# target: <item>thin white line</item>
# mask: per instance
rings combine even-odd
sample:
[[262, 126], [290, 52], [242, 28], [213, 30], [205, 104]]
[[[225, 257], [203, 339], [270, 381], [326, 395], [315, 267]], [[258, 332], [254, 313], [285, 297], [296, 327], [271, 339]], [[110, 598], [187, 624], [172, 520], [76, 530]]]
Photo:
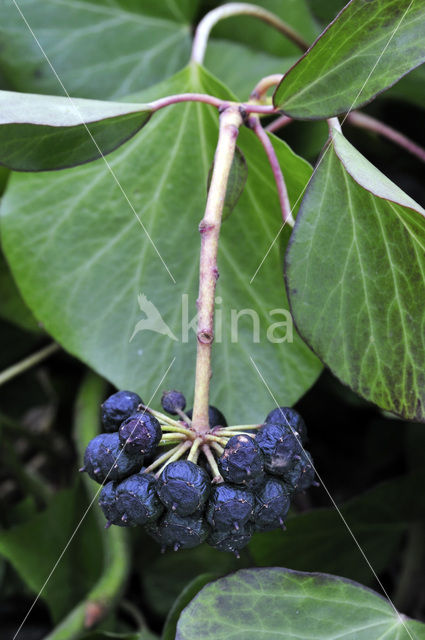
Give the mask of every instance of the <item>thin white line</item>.
[[[45, 581], [12, 639], [12, 640], [16, 640], [17, 637], [40, 597], [67, 550], [76, 534], [80, 528], [88, 513], [101, 491], [117, 461], [122, 454], [137, 425], [137, 423], [128, 437], [124, 445], [115, 459], [105, 478], [88, 506], [80, 520], [58, 558]], [[161, 379], [150, 399], [148, 405], [151, 403], [157, 392], [175, 361], [176, 357], [174, 357]], [[143, 414], [145, 413], [147, 409], [143, 409]]]
[[[292, 427], [288, 421], [282, 410], [281, 412], [282, 415], [291, 431], [296, 438], [300, 447], [311, 465], [319, 481], [346, 528], [356, 545], [376, 580], [389, 603], [393, 609], [399, 621], [403, 626], [411, 639], [411, 640], [415, 640], [404, 622], [403, 615], [399, 613], [387, 592], [385, 588], [362, 548], [356, 537], [346, 520], [327, 487], [322, 478], [317, 471], [312, 460], [308, 456], [301, 442], [299, 435]], [[257, 366], [252, 357], [250, 356], [251, 362], [271, 397], [275, 403], [277, 408], [280, 409], [279, 405], [274, 395]]]
[[16, 0], [12, 0], [16, 8], [39, 48], [69, 101], [76, 112], [81, 119], [81, 124], [83, 125], [113, 178], [142, 228], [148, 239], [162, 263], [168, 273], [174, 284], [176, 284], [176, 281], [160, 253], [157, 247], [128, 197], [111, 166], [105, 157], [84, 120], [80, 111], [69, 94], [47, 55], [18, 5]]
[[[356, 102], [360, 95], [363, 91], [369, 80], [395, 35], [412, 5], [414, 0], [412, 0], [405, 11], [390, 37], [359, 91], [342, 121], [341, 126], [342, 126], [353, 109]], [[299, 201], [303, 196], [307, 188], [321, 163], [330, 149], [330, 144], [325, 150], [314, 169], [309, 180], [300, 193], [290, 212], [292, 214]], [[261, 261], [250, 281], [250, 285], [252, 283], [269, 254], [285, 226], [287, 221], [285, 221], [281, 226], [275, 238]]]

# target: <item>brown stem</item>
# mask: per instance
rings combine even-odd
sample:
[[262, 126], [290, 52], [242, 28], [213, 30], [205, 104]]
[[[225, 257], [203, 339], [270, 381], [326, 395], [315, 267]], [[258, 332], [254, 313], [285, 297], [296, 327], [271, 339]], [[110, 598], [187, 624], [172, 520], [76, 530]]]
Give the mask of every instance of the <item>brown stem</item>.
[[373, 132], [383, 136], [391, 140], [418, 158], [423, 162], [425, 162], [425, 150], [400, 132], [392, 128], [378, 120], [366, 114], [356, 111], [352, 111], [347, 116], [345, 120], [351, 124], [356, 126]]
[[214, 306], [216, 283], [218, 277], [217, 260], [218, 244], [223, 208], [225, 200], [228, 180], [236, 147], [236, 141], [240, 127], [243, 121], [240, 108], [234, 104], [221, 111], [220, 118], [219, 137], [215, 155], [212, 175], [204, 217], [199, 226], [201, 237], [201, 243], [198, 305], [197, 351], [193, 413], [192, 418], [192, 426], [195, 431], [200, 434], [206, 433], [210, 428], [208, 415], [209, 399], [209, 389], [211, 374], [211, 350], [214, 337]]

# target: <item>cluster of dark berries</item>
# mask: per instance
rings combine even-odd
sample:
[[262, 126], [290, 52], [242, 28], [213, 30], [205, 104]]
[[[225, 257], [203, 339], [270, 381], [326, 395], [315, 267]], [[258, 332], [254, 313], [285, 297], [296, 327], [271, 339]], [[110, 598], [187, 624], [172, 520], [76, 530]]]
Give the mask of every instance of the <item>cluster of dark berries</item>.
[[[103, 485], [99, 502], [109, 525], [128, 526], [145, 526], [147, 532], [165, 548], [181, 549], [194, 547], [205, 541], [219, 550], [237, 553], [248, 543], [254, 531], [269, 531], [284, 526], [292, 496], [314, 484], [314, 472], [311, 456], [303, 448], [307, 437], [305, 423], [294, 409], [283, 407], [273, 410], [262, 425], [228, 427], [224, 416], [214, 406], [209, 409], [210, 432], [199, 434], [191, 421], [192, 411], [184, 412], [186, 403], [183, 394], [177, 391], [165, 392], [162, 398], [163, 409], [180, 420], [174, 420], [145, 406], [137, 394], [121, 390], [108, 398], [102, 406], [102, 423], [105, 431], [90, 442], [86, 450], [83, 469], [96, 481]], [[159, 445], [163, 451], [158, 455]]]

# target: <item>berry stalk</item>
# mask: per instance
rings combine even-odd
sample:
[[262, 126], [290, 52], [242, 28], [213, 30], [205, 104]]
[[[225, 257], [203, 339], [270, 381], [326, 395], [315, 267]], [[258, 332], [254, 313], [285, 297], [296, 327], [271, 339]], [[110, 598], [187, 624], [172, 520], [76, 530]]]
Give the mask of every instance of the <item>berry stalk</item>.
[[221, 111], [220, 118], [219, 137], [215, 155], [213, 172], [204, 216], [199, 226], [201, 237], [200, 267], [198, 304], [197, 351], [193, 413], [192, 418], [192, 427], [199, 434], [204, 434], [210, 430], [208, 413], [209, 401], [209, 389], [211, 374], [211, 351], [214, 338], [214, 306], [216, 283], [218, 277], [217, 260], [218, 244], [222, 215], [226, 194], [228, 181], [236, 146], [236, 140], [243, 120], [240, 108], [234, 104]]

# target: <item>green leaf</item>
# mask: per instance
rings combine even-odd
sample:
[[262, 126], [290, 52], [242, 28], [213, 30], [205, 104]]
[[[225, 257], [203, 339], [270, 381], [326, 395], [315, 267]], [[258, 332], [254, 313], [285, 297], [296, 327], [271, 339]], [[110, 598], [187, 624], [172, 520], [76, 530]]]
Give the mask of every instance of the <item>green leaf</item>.
[[[374, 577], [369, 567], [362, 557], [340, 515], [334, 508], [316, 509], [288, 518], [286, 532], [278, 531], [255, 535], [249, 546], [249, 551], [256, 564], [262, 566], [290, 566], [295, 570], [316, 571], [337, 574], [367, 584], [374, 584]], [[403, 537], [411, 524], [425, 519], [425, 498], [418, 496], [417, 487], [422, 486], [425, 480], [425, 472], [420, 471], [378, 485], [369, 491], [348, 501], [340, 507], [342, 515], [364, 551], [375, 571], [379, 574], [386, 569], [398, 553]]]
[[[22, 524], [0, 533], [0, 554], [9, 560], [29, 588], [37, 595], [41, 589], [84, 513], [87, 503], [80, 483], [75, 489], [61, 491], [54, 497], [46, 510]], [[66, 613], [84, 596], [99, 574], [101, 562], [101, 551], [97, 542], [95, 517], [92, 511], [87, 514], [84, 526], [79, 529], [50, 579], [46, 584], [41, 596], [47, 603], [55, 621], [59, 620]]]
[[[70, 95], [89, 98], [118, 98], [154, 84], [183, 67], [189, 57], [191, 41], [190, 24], [197, 10], [199, 0], [175, 0], [164, 2], [153, 0], [108, 0], [60, 2], [53, 0], [44, 0], [41, 6], [39, 0], [20, 0], [19, 7], [54, 68]], [[27, 92], [62, 95], [63, 91], [47, 61], [12, 0], [1, 0], [0, 45], [0, 71], [15, 90]]]
[[423, 35], [425, 28], [425, 4], [420, 0], [351, 0], [310, 49], [285, 76], [274, 95], [274, 104], [292, 117], [303, 119], [327, 118], [358, 107], [368, 102], [411, 70], [425, 61], [425, 49]]
[[328, 640], [333, 637], [342, 640], [377, 640], [385, 636], [385, 640], [411, 640], [412, 636], [417, 640], [425, 639], [425, 624], [396, 615], [390, 603], [378, 594], [356, 583], [330, 575], [295, 572], [281, 568], [241, 570], [234, 574], [205, 586], [182, 613], [177, 628], [176, 640], [216, 640], [222, 638], [238, 637], [247, 640], [273, 640], [278, 637], [287, 638], [313, 638], [317, 640]]
[[410, 419], [421, 421], [425, 420], [425, 376], [423, 366], [425, 351], [423, 336], [424, 311], [419, 302], [425, 296], [425, 211], [373, 166], [338, 133], [334, 131], [333, 141], [318, 167], [307, 189], [287, 254], [287, 289], [295, 322], [300, 332], [317, 354], [343, 382], [364, 397], [382, 408]]
[[[223, 208], [222, 218], [224, 220], [230, 215], [237, 203], [242, 193], [245, 186], [248, 174], [248, 169], [245, 157], [237, 145], [236, 147], [229, 176]], [[214, 166], [214, 161], [208, 173], [207, 190], [210, 189], [211, 178]]]
[[[185, 321], [186, 310], [189, 323], [195, 315], [198, 286], [199, 225], [206, 203], [205, 185], [217, 142], [217, 111], [206, 105], [189, 103], [162, 110], [133, 140], [109, 156], [109, 162], [140, 218], [137, 219], [102, 161], [52, 174], [13, 174], [2, 204], [2, 229], [5, 253], [23, 296], [39, 320], [62, 345], [120, 388], [138, 390], [148, 402], [171, 362], [175, 359], [163, 386], [179, 388], [183, 379], [187, 396], [191, 402], [194, 373], [196, 335]], [[285, 228], [251, 286], [249, 279], [281, 229], [281, 215], [273, 177], [262, 148], [251, 131], [242, 129], [238, 142], [250, 168], [246, 187], [230, 219], [223, 225], [219, 250], [218, 323], [213, 361], [212, 399], [232, 421], [261, 420], [273, 403], [250, 358], [254, 360], [280, 403], [292, 404], [311, 386], [322, 367], [291, 327], [281, 274], [282, 255], [289, 233]], [[154, 90], [157, 97], [181, 91], [203, 91], [227, 98], [233, 97], [205, 71], [193, 65]], [[310, 166], [276, 138], [272, 137], [279, 160], [284, 167], [291, 203], [295, 203], [311, 174]], [[151, 301], [169, 327], [167, 335], [151, 330], [137, 330], [138, 322], [146, 316], [140, 307], [149, 310]], [[239, 318], [232, 337], [230, 329], [231, 309], [238, 313], [249, 308], [258, 319], [260, 333], [255, 337], [253, 318], [245, 313]], [[140, 223], [141, 221], [177, 283], [172, 280]], [[256, 397], [255, 407], [240, 401], [247, 397]]]
[[4, 91], [0, 91], [0, 163], [16, 170], [31, 171], [38, 171], [65, 168], [93, 160], [111, 152], [130, 138], [146, 124], [152, 112], [147, 105], [130, 104], [52, 96], [43, 96]]
[[198, 576], [183, 590], [175, 602], [167, 617], [161, 638], [161, 640], [175, 640], [177, 623], [181, 613], [199, 591], [203, 587], [216, 577], [210, 573], [206, 573]]

